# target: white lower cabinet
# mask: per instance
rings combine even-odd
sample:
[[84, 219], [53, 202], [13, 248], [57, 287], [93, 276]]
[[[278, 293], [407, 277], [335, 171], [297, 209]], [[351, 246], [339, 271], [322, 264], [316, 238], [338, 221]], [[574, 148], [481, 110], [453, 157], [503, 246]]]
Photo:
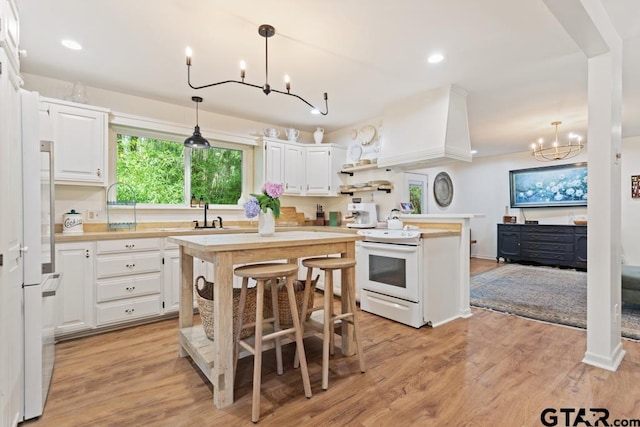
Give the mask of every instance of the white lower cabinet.
[[55, 332], [56, 336], [91, 329], [94, 325], [93, 306], [94, 258], [95, 242], [79, 242], [75, 243], [61, 243], [56, 246], [56, 270], [62, 274], [58, 292], [58, 308]]
[[179, 309], [181, 286], [180, 254], [178, 249], [165, 249], [163, 260], [163, 269], [164, 267], [163, 278], [164, 296], [163, 307], [165, 313], [178, 311]]
[[101, 241], [97, 241], [96, 274], [96, 327], [124, 322], [152, 316], [159, 316], [162, 312], [162, 262], [161, 239], [136, 239]]

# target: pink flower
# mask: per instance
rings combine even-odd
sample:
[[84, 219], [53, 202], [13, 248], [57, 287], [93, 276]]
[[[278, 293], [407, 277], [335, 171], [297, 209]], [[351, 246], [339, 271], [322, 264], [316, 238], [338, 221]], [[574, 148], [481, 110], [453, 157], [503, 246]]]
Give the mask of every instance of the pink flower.
[[278, 183], [275, 183], [267, 182], [263, 185], [262, 190], [262, 192], [272, 198], [278, 198], [284, 193], [284, 189], [282, 184]]

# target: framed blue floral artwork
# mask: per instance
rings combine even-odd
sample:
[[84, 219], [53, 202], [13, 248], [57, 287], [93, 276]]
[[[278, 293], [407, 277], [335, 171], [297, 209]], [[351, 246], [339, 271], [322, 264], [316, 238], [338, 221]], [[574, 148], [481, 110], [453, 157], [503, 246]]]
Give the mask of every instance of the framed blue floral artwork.
[[513, 208], [578, 206], [587, 206], [588, 188], [588, 172], [587, 163], [570, 164], [515, 170], [509, 171], [510, 189], [510, 203]]

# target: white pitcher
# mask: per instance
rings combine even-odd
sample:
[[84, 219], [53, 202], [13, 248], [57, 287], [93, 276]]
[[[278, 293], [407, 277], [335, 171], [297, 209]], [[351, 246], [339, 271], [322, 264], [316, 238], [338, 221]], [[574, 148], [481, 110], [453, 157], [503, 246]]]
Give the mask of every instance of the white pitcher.
[[318, 144], [322, 143], [322, 141], [324, 133], [324, 129], [319, 127], [318, 127], [314, 133], [313, 134], [314, 140], [316, 144]]
[[297, 129], [293, 128], [287, 128], [286, 130], [285, 128], [285, 133], [289, 141], [296, 141], [299, 135], [299, 131]]
[[267, 137], [276, 138], [278, 137], [280, 133], [278, 129], [274, 128], [267, 128], [263, 130], [264, 135]]

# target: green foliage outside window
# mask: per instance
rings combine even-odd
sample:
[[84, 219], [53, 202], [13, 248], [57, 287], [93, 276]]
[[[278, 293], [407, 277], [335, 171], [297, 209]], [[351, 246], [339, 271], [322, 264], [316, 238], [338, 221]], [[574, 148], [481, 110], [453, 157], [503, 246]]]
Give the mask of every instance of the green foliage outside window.
[[191, 160], [191, 192], [199, 199], [202, 195], [205, 202], [217, 204], [236, 204], [242, 193], [242, 151], [222, 148], [213, 147], [209, 149], [193, 150]]
[[414, 209], [412, 213], [417, 214], [422, 214], [422, 191], [423, 187], [420, 185], [413, 185], [409, 184], [409, 192], [410, 202], [414, 205]]
[[[185, 156], [189, 154], [182, 144], [170, 141], [118, 134], [117, 139], [117, 181], [128, 184], [134, 189], [137, 203], [162, 204], [185, 204], [185, 200], [189, 200], [192, 193], [199, 199], [202, 195], [206, 203], [215, 204], [236, 204], [242, 192], [242, 150], [238, 150], [215, 147], [204, 150], [191, 150], [191, 179], [185, 197]], [[131, 200], [131, 195], [122, 193], [118, 187], [117, 201], [127, 201]]]

